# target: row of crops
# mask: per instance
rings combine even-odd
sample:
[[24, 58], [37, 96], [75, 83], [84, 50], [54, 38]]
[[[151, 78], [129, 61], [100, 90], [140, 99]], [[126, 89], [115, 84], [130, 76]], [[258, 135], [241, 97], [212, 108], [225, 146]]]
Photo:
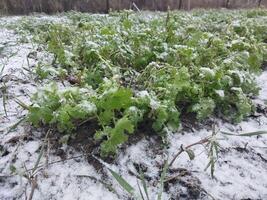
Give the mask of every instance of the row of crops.
[[36, 127], [48, 127], [59, 132], [64, 136], [74, 136], [78, 127], [84, 124], [98, 128], [92, 137], [100, 143], [100, 155], [104, 157], [116, 154], [120, 145], [126, 143], [130, 136], [139, 132], [145, 126], [163, 138], [167, 132], [175, 132], [179, 129], [181, 118], [189, 115], [199, 122], [205, 121], [209, 118], [219, 118], [234, 123], [239, 122], [253, 113], [255, 109], [251, 100], [258, 94], [259, 89], [256, 83], [256, 77], [261, 71], [262, 66], [267, 59], [267, 10], [258, 10], [245, 11], [206, 11], [153, 13], [135, 13], [130, 11], [116, 12], [106, 15], [95, 15], [76, 13], [68, 13], [66, 23], [37, 23], [33, 20], [24, 20], [13, 26], [20, 34], [33, 34], [32, 41], [52, 54], [51, 62], [40, 62], [33, 70], [34, 75], [44, 86], [38, 88], [38, 92], [32, 96], [32, 105], [23, 105], [28, 111], [27, 120]]

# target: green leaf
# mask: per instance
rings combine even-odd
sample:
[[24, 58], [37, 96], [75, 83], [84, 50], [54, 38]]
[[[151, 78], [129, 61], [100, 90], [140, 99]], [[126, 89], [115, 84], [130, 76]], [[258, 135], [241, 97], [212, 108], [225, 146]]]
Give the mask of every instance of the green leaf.
[[191, 161], [192, 160], [196, 157], [195, 156], [194, 152], [190, 149], [186, 149], [186, 153], [187, 153]]
[[39, 126], [40, 122], [44, 122], [42, 123], [47, 124], [53, 119], [53, 111], [46, 107], [30, 107], [29, 110], [28, 120], [33, 123], [34, 126]]
[[164, 183], [167, 173], [168, 165], [168, 161], [166, 160], [164, 164], [164, 166], [161, 174], [160, 183], [160, 188], [158, 194], [157, 200], [162, 200], [162, 195], [164, 187]]
[[200, 99], [198, 104], [193, 105], [192, 110], [192, 111], [197, 113], [197, 118], [200, 120], [204, 119], [211, 115], [213, 112], [215, 108], [215, 104], [213, 99], [209, 98], [202, 98], [204, 99]]
[[106, 110], [100, 113], [99, 116], [100, 123], [103, 125], [110, 125], [112, 118], [113, 120], [114, 115], [114, 111], [107, 109], [109, 110]]
[[141, 195], [142, 200], [145, 200], [143, 193], [139, 184], [138, 180], [137, 179], [137, 184], [139, 191], [140, 196]]
[[130, 29], [132, 26], [132, 22], [130, 20], [126, 19], [123, 21], [123, 25], [125, 29]]
[[256, 136], [260, 135], [267, 134], [267, 131], [259, 131], [244, 133], [236, 135], [238, 134], [235, 134], [227, 132], [222, 131], [220, 132], [226, 135], [235, 136], [241, 136], [242, 137], [247, 136], [251, 137], [249, 136]]
[[21, 118], [18, 122], [17, 122], [8, 128], [7, 135], [9, 133], [18, 127], [18, 125], [25, 121], [26, 119], [26, 117]]
[[116, 153], [116, 150], [118, 145], [124, 143], [126, 140], [127, 142], [128, 137], [125, 133], [125, 132], [132, 133], [134, 132], [134, 127], [132, 123], [127, 117], [123, 117], [117, 121], [114, 128], [113, 129], [109, 129], [108, 138], [108, 140], [104, 141], [101, 145], [101, 155], [104, 156], [105, 156], [112, 153]]
[[101, 140], [104, 136], [108, 135], [103, 131], [96, 131], [95, 135], [94, 136], [95, 141], [96, 140]]
[[144, 174], [144, 173], [141, 169], [140, 174], [141, 182], [146, 196], [147, 200], [149, 200], [148, 189], [145, 181]]
[[124, 108], [128, 108], [131, 104], [132, 91], [130, 89], [120, 88], [115, 92], [113, 93], [109, 93], [104, 96], [103, 99], [100, 99], [99, 106], [104, 109], [109, 110], [119, 109]]
[[12, 174], [16, 173], [17, 169], [14, 165], [10, 165], [10, 167], [9, 167]]
[[128, 192], [131, 196], [133, 196], [135, 191], [133, 187], [122, 177], [117, 173], [111, 169], [108, 170], [110, 171], [112, 175], [124, 190]]

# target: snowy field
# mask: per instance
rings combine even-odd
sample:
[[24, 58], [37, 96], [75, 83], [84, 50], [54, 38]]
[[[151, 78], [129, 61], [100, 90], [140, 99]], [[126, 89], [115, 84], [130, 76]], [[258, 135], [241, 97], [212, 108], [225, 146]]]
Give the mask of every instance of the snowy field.
[[[6, 28], [8, 24], [21, 18], [19, 17], [1, 17], [0, 22], [0, 65], [1, 75], [0, 86], [1, 90], [0, 99], [0, 200], [19, 199], [57, 200], [61, 199], [68, 200], [83, 200], [87, 199], [96, 200], [127, 199], [126, 193], [119, 186], [105, 167], [103, 173], [98, 172], [87, 160], [82, 153], [69, 146], [65, 145], [56, 150], [45, 151], [37, 168], [35, 166], [41, 151], [44, 140], [42, 131], [32, 128], [26, 123], [22, 123], [10, 131], [10, 127], [20, 121], [26, 113], [16, 102], [19, 100], [27, 104], [29, 103], [29, 96], [35, 92], [37, 86], [41, 84], [32, 77], [31, 70], [39, 61], [49, 60], [49, 54], [43, 51], [35, 51], [39, 45], [21, 42], [21, 37], [12, 30]], [[224, 200], [228, 199], [239, 200], [243, 199], [260, 200], [267, 200], [267, 135], [247, 137], [230, 136], [222, 134], [219, 130], [234, 133], [242, 133], [263, 130], [267, 130], [267, 110], [265, 104], [267, 100], [267, 71], [263, 71], [257, 78], [257, 82], [261, 89], [259, 97], [253, 100], [258, 110], [258, 114], [236, 125], [229, 124], [220, 120], [216, 120], [218, 132], [217, 136], [220, 145], [218, 158], [215, 167], [214, 178], [212, 179], [210, 169], [204, 170], [209, 162], [207, 149], [202, 145], [192, 147], [195, 153], [195, 160], [190, 160], [187, 154], [183, 153], [176, 160], [170, 168], [173, 176], [163, 194], [163, 199], [211, 199]], [[148, 180], [149, 193], [152, 199], [156, 199], [159, 167], [163, 165], [163, 160], [168, 156], [169, 162], [179, 150], [181, 145], [186, 146], [199, 141], [212, 134], [211, 130], [204, 126], [199, 129], [195, 129], [168, 134], [169, 146], [163, 154], [159, 147], [160, 143], [153, 138], [145, 138], [121, 152], [113, 164], [104, 164], [123, 176], [134, 188], [138, 189], [136, 176], [138, 172], [137, 166], [141, 166], [144, 170]], [[43, 17], [48, 20], [67, 20], [63, 18]], [[109, 190], [107, 185], [113, 186], [116, 192]], [[42, 17], [35, 17], [42, 21]], [[35, 178], [30, 181], [29, 177]], [[65, 152], [63, 157], [61, 151]]]

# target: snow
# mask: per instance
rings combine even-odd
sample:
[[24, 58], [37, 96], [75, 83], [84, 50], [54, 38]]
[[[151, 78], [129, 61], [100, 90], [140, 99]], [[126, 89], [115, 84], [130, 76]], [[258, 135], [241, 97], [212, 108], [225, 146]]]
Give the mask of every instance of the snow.
[[[267, 194], [267, 181], [264, 176], [267, 172], [266, 163], [261, 160], [256, 154], [261, 152], [261, 155], [266, 155], [266, 150], [253, 147], [260, 147], [266, 145], [266, 136], [262, 136], [262, 138], [245, 138], [230, 136], [219, 142], [224, 151], [220, 153], [218, 161], [216, 165], [215, 174], [216, 179], [212, 180], [208, 172], [203, 172], [206, 166], [209, 161], [207, 157], [206, 153], [200, 153], [205, 149], [197, 148], [195, 150], [195, 154], [198, 155], [194, 161], [188, 162], [187, 155], [181, 156], [175, 163], [175, 167], [182, 166], [193, 171], [200, 180], [205, 189], [217, 199], [240, 199], [244, 198], [259, 199], [265, 199]], [[181, 143], [187, 145], [195, 142], [211, 134], [210, 131], [203, 130], [196, 133], [188, 133], [182, 136], [180, 135], [175, 135], [171, 141], [176, 141], [172, 145], [170, 152], [174, 154]], [[244, 132], [262, 129], [266, 129], [266, 118], [263, 126], [259, 126], [255, 121], [244, 122], [233, 128], [235, 129], [242, 129]], [[233, 149], [236, 147], [243, 147], [248, 143], [246, 148], [249, 153], [242, 153]], [[227, 125], [222, 125], [222, 129], [230, 130], [224, 127]]]
[[[259, 155], [265, 156], [267, 152], [266, 146], [267, 142], [267, 136], [255, 137], [238, 137], [221, 135], [217, 137], [224, 140], [219, 140], [222, 151], [219, 154], [219, 158], [216, 164], [215, 173], [215, 179], [212, 179], [208, 170], [204, 171], [209, 161], [205, 149], [198, 146], [192, 148], [194, 151], [196, 156], [195, 160], [190, 161], [186, 153], [182, 154], [175, 162], [171, 168], [185, 168], [192, 172], [201, 182], [201, 186], [216, 199], [267, 199], [267, 181], [266, 177], [267, 173], [267, 164], [261, 159]], [[157, 176], [158, 170], [155, 166], [163, 162], [164, 158], [151, 152], [151, 147], [147, 141], [142, 141], [137, 144], [127, 149], [127, 153], [119, 158], [120, 168], [121, 170], [124, 166], [131, 167], [133, 162], [142, 164], [148, 167], [148, 174], [152, 177]], [[169, 135], [170, 147], [167, 151], [170, 160], [177, 152], [182, 144], [186, 146], [202, 139], [212, 134], [210, 130], [202, 130], [183, 134], [179, 133]], [[234, 130], [238, 132], [239, 129], [243, 132], [261, 130], [267, 130], [267, 117], [260, 117], [261, 124], [253, 120], [243, 122], [236, 126], [221, 123], [219, 126], [223, 130], [228, 132]], [[239, 152], [234, 148], [246, 146], [247, 152]], [[129, 180], [131, 180], [124, 172], [120, 172]], [[131, 183], [137, 187], [134, 179]], [[168, 196], [166, 193], [166, 200]]]
[[84, 110], [88, 113], [93, 113], [97, 111], [97, 109], [95, 105], [95, 104], [92, 103], [85, 100], [83, 101], [79, 104], [79, 107]]
[[149, 94], [148, 91], [137, 91], [137, 94], [136, 95], [141, 98], [148, 98], [150, 102], [150, 107], [154, 110], [158, 109], [160, 105], [158, 101], [154, 99], [154, 97]]
[[[8, 116], [6, 118], [3, 106], [0, 107], [0, 199], [6, 200], [11, 199], [25, 199], [25, 191], [28, 196], [31, 188], [26, 178], [22, 176], [26, 169], [33, 168], [39, 156], [42, 143], [41, 131], [37, 130], [32, 130], [25, 124], [21, 124], [14, 130], [7, 132], [7, 128], [16, 123], [26, 113], [15, 102], [16, 98], [29, 105], [29, 95], [35, 92], [38, 83], [30, 79], [31, 75], [28, 69], [38, 61], [29, 58], [30, 67], [27, 62], [27, 55], [36, 49], [35, 44], [20, 43], [18, 35], [13, 31], [4, 28], [4, 24], [11, 23], [21, 19], [21, 17], [9, 17], [0, 19], [0, 48], [5, 47], [0, 56], [0, 64], [4, 63], [3, 78], [7, 91], [8, 98], [6, 106]], [[233, 199], [267, 199], [267, 135], [248, 137], [228, 136], [218, 133], [220, 148], [219, 156], [215, 168], [215, 178], [212, 179], [209, 170], [204, 171], [209, 161], [206, 150], [202, 145], [191, 147], [197, 157], [191, 161], [186, 153], [182, 153], [174, 163], [171, 169], [184, 168], [193, 173], [191, 179], [200, 181], [200, 187], [209, 194], [203, 199], [211, 199], [210, 195], [218, 200]], [[43, 156], [41, 160], [42, 169], [37, 171], [37, 186], [33, 199], [43, 200], [58, 199], [70, 200], [77, 199], [83, 200], [87, 199], [100, 200], [127, 199], [125, 193], [107, 171], [109, 178], [104, 179], [87, 161], [83, 156], [73, 159], [57, 162], [62, 159], [51, 152], [47, 157]], [[109, 165], [112, 169], [118, 172], [138, 190], [136, 177], [132, 174], [139, 174], [134, 164], [140, 164], [146, 168], [145, 174], [152, 179], [148, 183], [150, 198], [155, 200], [158, 190], [158, 181], [159, 169], [166, 158], [170, 161], [180, 148], [181, 145], [185, 146], [191, 144], [211, 135], [211, 130], [203, 129], [189, 132], [168, 133], [168, 139], [169, 143], [168, 148], [164, 151], [153, 137], [149, 139], [145, 138], [127, 148], [125, 152], [121, 152], [116, 160], [115, 164]], [[249, 119], [238, 124], [234, 125], [217, 120], [217, 128], [224, 131], [238, 133], [261, 130], [267, 130], [267, 117], [263, 115], [254, 119]], [[267, 98], [267, 70], [257, 77], [258, 84], [261, 88], [259, 95], [254, 101], [263, 105]], [[169, 190], [178, 195], [187, 193], [187, 188], [177, 183]], [[99, 182], [89, 177], [94, 177], [108, 183], [112, 183], [119, 196], [110, 191]], [[81, 152], [76, 151], [67, 145], [62, 147], [67, 153], [67, 158], [79, 156]], [[46, 59], [48, 54], [37, 52], [37, 59]], [[169, 199], [172, 193], [164, 192], [163, 199]], [[146, 90], [139, 93], [142, 98], [149, 96]], [[58, 17], [46, 17], [44, 19], [58, 21]], [[11, 173], [10, 166], [15, 166], [16, 174]], [[92, 105], [86, 103], [85, 108], [93, 109]], [[18, 142], [9, 142], [16, 137], [18, 138]], [[3, 94], [0, 94], [0, 102], [3, 103]], [[223, 91], [217, 91], [218, 95], [223, 96]], [[47, 160], [52, 164], [45, 166]], [[157, 107], [156, 102], [150, 106]], [[184, 199], [190, 199], [187, 195]], [[35, 18], [42, 19], [40, 16]], [[28, 139], [24, 140], [25, 135]]]
[[216, 94], [217, 94], [222, 98], [224, 98], [225, 95], [224, 90], [215, 90]]
[[200, 70], [203, 74], [200, 75], [204, 77], [207, 76], [214, 77], [215, 75], [215, 73], [213, 69], [205, 67], [201, 67]]
[[141, 91], [137, 92], [137, 96], [141, 97], [142, 98], [149, 97], [150, 96], [148, 92], [149, 91], [143, 90], [145, 91]]
[[260, 76], [258, 80], [258, 83], [261, 88], [261, 90], [260, 90], [258, 98], [262, 100], [267, 100], [267, 89], [266, 85], [267, 81], [267, 71], [264, 71]]

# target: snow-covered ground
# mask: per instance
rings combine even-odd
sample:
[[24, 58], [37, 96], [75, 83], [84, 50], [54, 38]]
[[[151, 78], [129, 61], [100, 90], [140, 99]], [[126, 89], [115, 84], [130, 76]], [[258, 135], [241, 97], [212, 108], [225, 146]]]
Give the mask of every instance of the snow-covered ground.
[[[14, 130], [8, 131], [8, 128], [20, 120], [25, 115], [25, 111], [16, 103], [17, 99], [25, 103], [29, 103], [29, 95], [35, 92], [38, 82], [34, 81], [30, 72], [33, 65], [42, 59], [47, 59], [47, 55], [42, 51], [33, 56], [27, 56], [32, 52], [36, 52], [37, 45], [29, 43], [21, 43], [18, 35], [11, 30], [6, 29], [3, 25], [20, 19], [20, 16], [10, 18], [0, 18], [0, 71], [4, 67], [0, 82], [1, 91], [0, 98], [0, 199], [29, 199], [33, 187], [24, 175], [26, 171], [32, 172], [40, 154], [43, 142], [43, 138], [40, 131], [31, 129], [27, 124], [20, 124]], [[186, 153], [181, 154], [170, 168], [177, 176], [170, 185], [169, 190], [164, 192], [163, 199], [234, 199], [238, 200], [245, 199], [267, 199], [267, 135], [247, 137], [228, 136], [218, 133], [220, 147], [219, 156], [215, 168], [215, 176], [212, 180], [209, 170], [204, 171], [209, 161], [206, 150], [202, 145], [193, 147], [196, 157], [191, 161]], [[32, 199], [44, 200], [57, 199], [72, 200], [81, 199], [99, 200], [126, 199], [126, 195], [108, 172], [109, 177], [104, 177], [93, 168], [81, 154], [67, 145], [61, 148], [67, 153], [67, 157], [64, 161], [53, 152], [44, 153], [38, 166], [44, 166], [35, 171], [37, 185]], [[168, 135], [169, 148], [163, 152], [160, 147], [160, 143], [151, 139], [144, 139], [135, 144], [128, 147], [126, 151], [120, 154], [113, 165], [108, 166], [118, 172], [138, 190], [136, 178], [137, 171], [136, 166], [140, 165], [145, 171], [145, 176], [150, 180], [148, 183], [151, 199], [156, 199], [159, 168], [167, 156], [170, 161], [182, 144], [186, 146], [202, 139], [212, 134], [210, 130], [203, 129]], [[232, 125], [218, 121], [217, 129], [237, 133], [261, 130], [267, 130], [267, 116], [261, 115], [244, 121], [237, 125]], [[267, 70], [257, 78], [261, 91], [259, 96], [254, 102], [263, 106], [267, 98]], [[117, 194], [108, 190], [102, 182], [113, 185]], [[59, 20], [51, 17], [45, 17], [46, 19]]]

